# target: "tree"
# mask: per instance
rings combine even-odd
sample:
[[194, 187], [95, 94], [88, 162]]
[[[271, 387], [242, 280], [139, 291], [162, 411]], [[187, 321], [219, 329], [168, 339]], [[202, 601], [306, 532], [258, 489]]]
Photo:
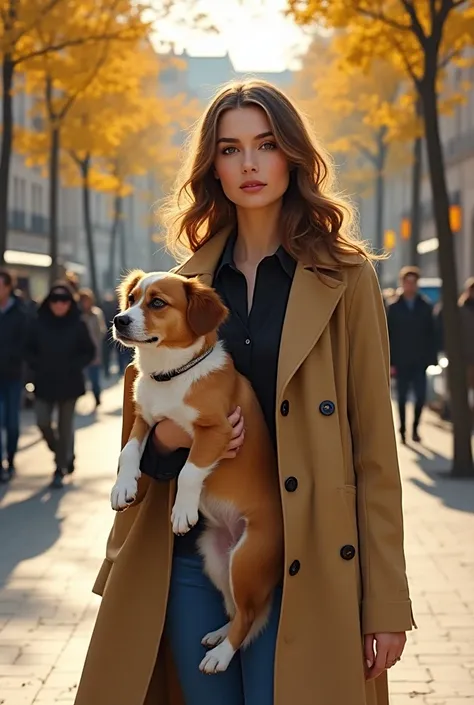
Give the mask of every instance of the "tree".
[[[2, 114], [3, 118], [0, 163], [0, 264], [4, 263], [4, 253], [7, 246], [8, 220], [8, 199], [10, 167], [13, 141], [13, 103], [14, 79], [16, 71], [23, 69], [26, 62], [62, 51], [69, 47], [96, 41], [104, 38], [102, 33], [98, 36], [94, 33], [97, 28], [92, 25], [83, 27], [83, 33], [61, 33], [49, 44], [43, 41], [38, 42], [38, 36], [48, 31], [52, 24], [63, 21], [65, 17], [70, 19], [78, 12], [84, 13], [87, 9], [86, 3], [72, 2], [68, 0], [0, 0], [0, 46], [2, 66]], [[98, 16], [107, 12], [111, 0], [99, 0], [89, 5]]]
[[463, 355], [462, 336], [457, 303], [458, 289], [453, 236], [449, 214], [450, 204], [446, 180], [439, 122], [439, 89], [447, 66], [452, 62], [460, 59], [465, 48], [474, 42], [474, 8], [471, 0], [351, 0], [289, 0], [289, 8], [299, 23], [306, 24], [316, 22], [330, 28], [343, 28], [347, 30], [347, 40], [341, 54], [348, 63], [365, 68], [382, 57], [388, 58], [401, 68], [412, 82], [421, 103], [428, 158], [432, 198], [432, 206], [439, 244], [439, 268], [442, 279], [443, 317], [447, 353], [449, 360], [448, 372], [454, 445], [452, 472], [453, 476], [474, 476], [471, 441], [471, 419], [467, 396], [466, 367]]
[[[402, 73], [387, 61], [379, 60], [365, 73], [339, 62], [339, 45], [346, 40], [343, 33], [329, 38], [315, 38], [306, 55], [302, 57], [302, 70], [298, 79], [298, 92], [303, 96], [310, 94], [311, 98], [302, 101], [305, 109], [312, 117], [318, 132], [331, 152], [344, 159], [344, 169], [346, 184], [348, 179], [360, 189], [366, 190], [368, 180], [373, 183], [375, 190], [376, 222], [374, 243], [377, 250], [382, 251], [384, 247], [384, 226], [383, 222], [385, 179], [388, 171], [397, 170], [406, 165], [408, 157], [407, 152], [400, 144], [408, 141], [413, 133], [414, 125], [412, 115], [405, 105], [406, 82]], [[390, 148], [395, 141], [397, 145], [396, 151]], [[377, 269], [381, 277], [381, 261]]]
[[[51, 281], [56, 278], [59, 270], [58, 257], [58, 228], [57, 219], [60, 166], [61, 133], [67, 118], [78, 101], [106, 93], [123, 92], [126, 88], [126, 81], [117, 71], [119, 67], [123, 73], [124, 65], [118, 66], [115, 57], [122, 57], [128, 43], [135, 47], [148, 29], [141, 19], [140, 10], [135, 8], [129, 0], [102, 0], [102, 5], [98, 7], [94, 0], [90, 0], [90, 7], [76, 0], [67, 7], [55, 8], [48, 17], [48, 24], [36, 27], [34, 31], [37, 46], [44, 47], [56, 46], [65, 42], [67, 37], [95, 36], [95, 41], [91, 43], [78, 42], [70, 45], [61, 52], [44, 52], [26, 63], [28, 88], [37, 95], [44, 94], [37, 102], [37, 117], [41, 118], [48, 136], [49, 158], [49, 212], [51, 271]], [[93, 244], [88, 213], [89, 207], [87, 190], [83, 190], [86, 233], [90, 258], [92, 286], [97, 294], [97, 284], [94, 260], [92, 253]], [[80, 165], [83, 179], [87, 181], [88, 158]]]

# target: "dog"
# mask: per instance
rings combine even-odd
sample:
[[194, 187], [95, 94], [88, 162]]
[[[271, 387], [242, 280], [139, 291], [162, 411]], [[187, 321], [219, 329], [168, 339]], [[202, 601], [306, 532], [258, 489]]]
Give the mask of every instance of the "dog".
[[[201, 643], [209, 648], [199, 667], [206, 674], [225, 671], [237, 650], [246, 645], [264, 628], [270, 611], [272, 594], [283, 573], [283, 530], [279, 482], [275, 455], [260, 405], [248, 380], [238, 373], [216, 332], [228, 315], [228, 311], [215, 291], [198, 280], [166, 272], [148, 273], [137, 270], [130, 273], [119, 287], [121, 313], [114, 317], [114, 338], [124, 345], [135, 348], [135, 362], [138, 372], [134, 387], [136, 415], [130, 436], [120, 455], [117, 479], [111, 493], [111, 502], [113, 510], [123, 510], [135, 500], [140, 476], [139, 463], [150, 427], [166, 417], [181, 426], [192, 438], [189, 458], [178, 476], [176, 498], [170, 515], [174, 534], [183, 535], [197, 523], [199, 510], [205, 518], [207, 526], [199, 538], [199, 548], [207, 575], [222, 593], [229, 621], [219, 629], [204, 636]], [[235, 458], [221, 460], [231, 438], [233, 428], [227, 418], [238, 405], [246, 422], [244, 442]]]

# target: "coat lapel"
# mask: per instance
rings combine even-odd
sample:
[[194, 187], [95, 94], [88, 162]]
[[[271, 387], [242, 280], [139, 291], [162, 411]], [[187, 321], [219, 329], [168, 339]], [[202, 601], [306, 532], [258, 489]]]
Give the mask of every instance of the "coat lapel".
[[[290, 380], [316, 343], [327, 325], [346, 287], [344, 283], [320, 270], [316, 271], [299, 262], [295, 272], [288, 303], [282, 333], [279, 356], [277, 387], [277, 403]], [[207, 285], [212, 286], [214, 272], [224, 248], [230, 229], [226, 229], [218, 233], [176, 270], [176, 273], [189, 277], [197, 276]], [[335, 267], [321, 259], [321, 269], [332, 271]]]
[[299, 262], [296, 269], [289, 297], [281, 338], [279, 357], [276, 400], [279, 405], [283, 393], [287, 385], [300, 366], [317, 342], [328, 323], [346, 287], [344, 283], [333, 277], [313, 270]]
[[198, 276], [204, 284], [212, 286], [213, 276], [231, 230], [230, 228], [221, 231], [214, 236], [195, 253], [181, 266], [175, 270], [175, 273], [188, 277]]

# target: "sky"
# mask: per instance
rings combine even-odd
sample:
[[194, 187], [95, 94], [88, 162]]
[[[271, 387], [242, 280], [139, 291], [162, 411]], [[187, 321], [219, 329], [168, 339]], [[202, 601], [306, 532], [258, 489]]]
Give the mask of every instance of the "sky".
[[[181, 53], [184, 48], [190, 55], [223, 55], [228, 50], [236, 71], [281, 71], [295, 66], [295, 57], [304, 51], [309, 42], [308, 35], [289, 18], [284, 17], [283, 12], [287, 6], [286, 0], [180, 0], [176, 5], [176, 10], [167, 18], [159, 21], [159, 38], [174, 43], [176, 52]], [[195, 13], [202, 13], [207, 16], [207, 21], [215, 26], [218, 32], [208, 32], [190, 27], [190, 21], [183, 22], [182, 13], [185, 7], [190, 7], [189, 18]]]

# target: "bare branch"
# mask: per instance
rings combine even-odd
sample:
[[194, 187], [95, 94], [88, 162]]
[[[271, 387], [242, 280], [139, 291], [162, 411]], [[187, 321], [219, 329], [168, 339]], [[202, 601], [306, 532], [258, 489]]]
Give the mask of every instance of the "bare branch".
[[408, 13], [411, 19], [411, 27], [413, 32], [420, 42], [421, 46], [425, 46], [425, 43], [427, 38], [424, 32], [421, 24], [417, 15], [414, 5], [408, 0], [399, 0], [403, 5]]
[[459, 56], [462, 52], [463, 51], [459, 49], [455, 49], [444, 56], [439, 63], [439, 68], [441, 69], [445, 69], [455, 57]]
[[[56, 6], [64, 0], [49, 0], [49, 2], [42, 8], [40, 12], [36, 17], [32, 18], [30, 22], [22, 30], [22, 31], [15, 35], [13, 45], [16, 45], [20, 39], [32, 30], [33, 30], [38, 23], [41, 23], [41, 20]], [[17, 63], [15, 60], [15, 64]]]
[[103, 66], [106, 60], [108, 53], [109, 45], [107, 44], [104, 52], [97, 62], [91, 75], [87, 77], [82, 86], [79, 87], [74, 93], [70, 95], [63, 107], [58, 114], [57, 117], [61, 120], [65, 117], [68, 112], [80, 94], [87, 89], [95, 79]]
[[420, 84], [420, 79], [417, 77], [413, 67], [410, 63], [408, 57], [403, 48], [403, 45], [396, 39], [395, 35], [391, 35], [390, 39], [393, 45], [394, 45], [400, 56], [407, 72], [413, 81], [416, 87], [418, 88]]
[[14, 61], [14, 65], [18, 65], [26, 61], [53, 53], [71, 47], [88, 44], [88, 43], [123, 39], [123, 31], [120, 30], [116, 33], [92, 36], [85, 38], [79, 38], [75, 40], [66, 40], [55, 45], [49, 46], [33, 51], [26, 55]]
[[379, 21], [384, 23], [396, 30], [401, 31], [411, 31], [411, 24], [403, 24], [396, 21], [388, 17], [382, 12], [376, 12], [360, 7], [359, 8], [360, 14], [365, 16], [371, 19]]
[[366, 157], [367, 160], [371, 162], [373, 166], [377, 167], [377, 161], [376, 157], [366, 146], [362, 144], [356, 139], [351, 139], [354, 146], [362, 155]]

